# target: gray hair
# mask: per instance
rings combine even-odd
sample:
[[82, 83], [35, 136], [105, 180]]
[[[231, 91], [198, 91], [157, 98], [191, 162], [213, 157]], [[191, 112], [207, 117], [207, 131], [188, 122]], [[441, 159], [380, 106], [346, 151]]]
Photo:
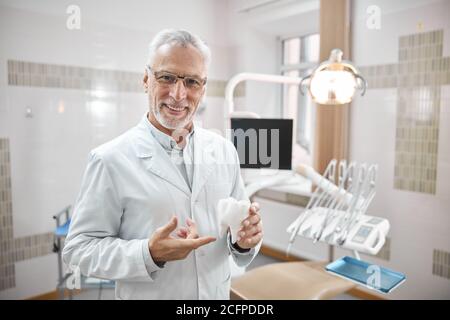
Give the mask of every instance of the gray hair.
[[209, 66], [211, 59], [211, 52], [209, 48], [203, 40], [196, 35], [192, 34], [187, 31], [183, 30], [169, 29], [164, 29], [155, 35], [149, 46], [149, 56], [147, 62], [149, 66], [152, 66], [155, 54], [158, 48], [166, 44], [172, 44], [179, 45], [185, 47], [191, 45], [200, 51], [204, 59], [205, 67]]

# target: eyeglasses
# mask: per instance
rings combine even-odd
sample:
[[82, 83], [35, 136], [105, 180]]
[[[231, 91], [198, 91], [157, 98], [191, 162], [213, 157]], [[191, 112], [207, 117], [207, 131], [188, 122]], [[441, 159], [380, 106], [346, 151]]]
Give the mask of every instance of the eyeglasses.
[[177, 83], [178, 79], [182, 80], [186, 88], [190, 90], [198, 90], [202, 88], [207, 83], [207, 78], [201, 78], [194, 76], [181, 76], [165, 71], [153, 71], [150, 66], [146, 66], [150, 73], [152, 73], [159, 84], [163, 86], [169, 86], [173, 85]]

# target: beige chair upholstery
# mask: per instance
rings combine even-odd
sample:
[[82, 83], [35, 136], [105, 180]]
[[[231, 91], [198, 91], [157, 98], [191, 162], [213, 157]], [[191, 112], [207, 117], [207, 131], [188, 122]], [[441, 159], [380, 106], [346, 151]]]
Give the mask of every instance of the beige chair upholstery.
[[330, 299], [355, 287], [354, 283], [329, 274], [324, 270], [325, 262], [281, 262], [267, 265], [250, 270], [240, 277], [233, 279], [231, 287], [231, 299], [249, 299], [253, 300], [266, 299], [283, 299], [287, 300], [304, 299]]

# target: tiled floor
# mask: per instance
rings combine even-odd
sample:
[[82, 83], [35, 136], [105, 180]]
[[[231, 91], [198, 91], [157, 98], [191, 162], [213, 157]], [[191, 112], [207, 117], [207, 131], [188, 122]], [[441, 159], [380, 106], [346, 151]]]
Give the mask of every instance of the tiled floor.
[[[81, 293], [73, 297], [73, 299], [78, 300], [99, 300], [97, 299], [105, 300], [109, 300], [114, 299], [114, 289], [108, 288], [104, 288], [100, 290], [98, 289], [89, 289], [85, 290]], [[247, 270], [250, 270], [267, 264], [279, 262], [279, 260], [266, 256], [262, 255], [258, 255], [253, 261]], [[357, 300], [357, 298], [346, 294], [342, 294], [335, 297], [333, 300]]]

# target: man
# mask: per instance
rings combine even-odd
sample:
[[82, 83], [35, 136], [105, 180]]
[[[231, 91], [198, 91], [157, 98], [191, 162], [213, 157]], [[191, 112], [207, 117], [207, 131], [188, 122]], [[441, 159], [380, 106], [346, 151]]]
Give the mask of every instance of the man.
[[93, 150], [85, 173], [63, 252], [64, 261], [88, 276], [116, 280], [116, 299], [228, 299], [230, 287], [229, 254], [239, 266], [247, 266], [258, 252], [262, 237], [262, 226], [256, 202], [252, 204], [239, 232], [236, 244], [232, 243], [230, 235], [219, 235], [219, 224], [216, 206], [220, 199], [232, 197], [238, 200], [247, 199], [240, 173], [238, 157], [233, 145], [221, 136], [193, 125], [193, 119], [200, 102], [205, 94], [210, 53], [209, 48], [197, 37], [183, 30], [164, 30], [155, 36], [150, 46], [150, 54], [143, 81], [149, 100], [149, 112], [138, 125], [117, 138]]

